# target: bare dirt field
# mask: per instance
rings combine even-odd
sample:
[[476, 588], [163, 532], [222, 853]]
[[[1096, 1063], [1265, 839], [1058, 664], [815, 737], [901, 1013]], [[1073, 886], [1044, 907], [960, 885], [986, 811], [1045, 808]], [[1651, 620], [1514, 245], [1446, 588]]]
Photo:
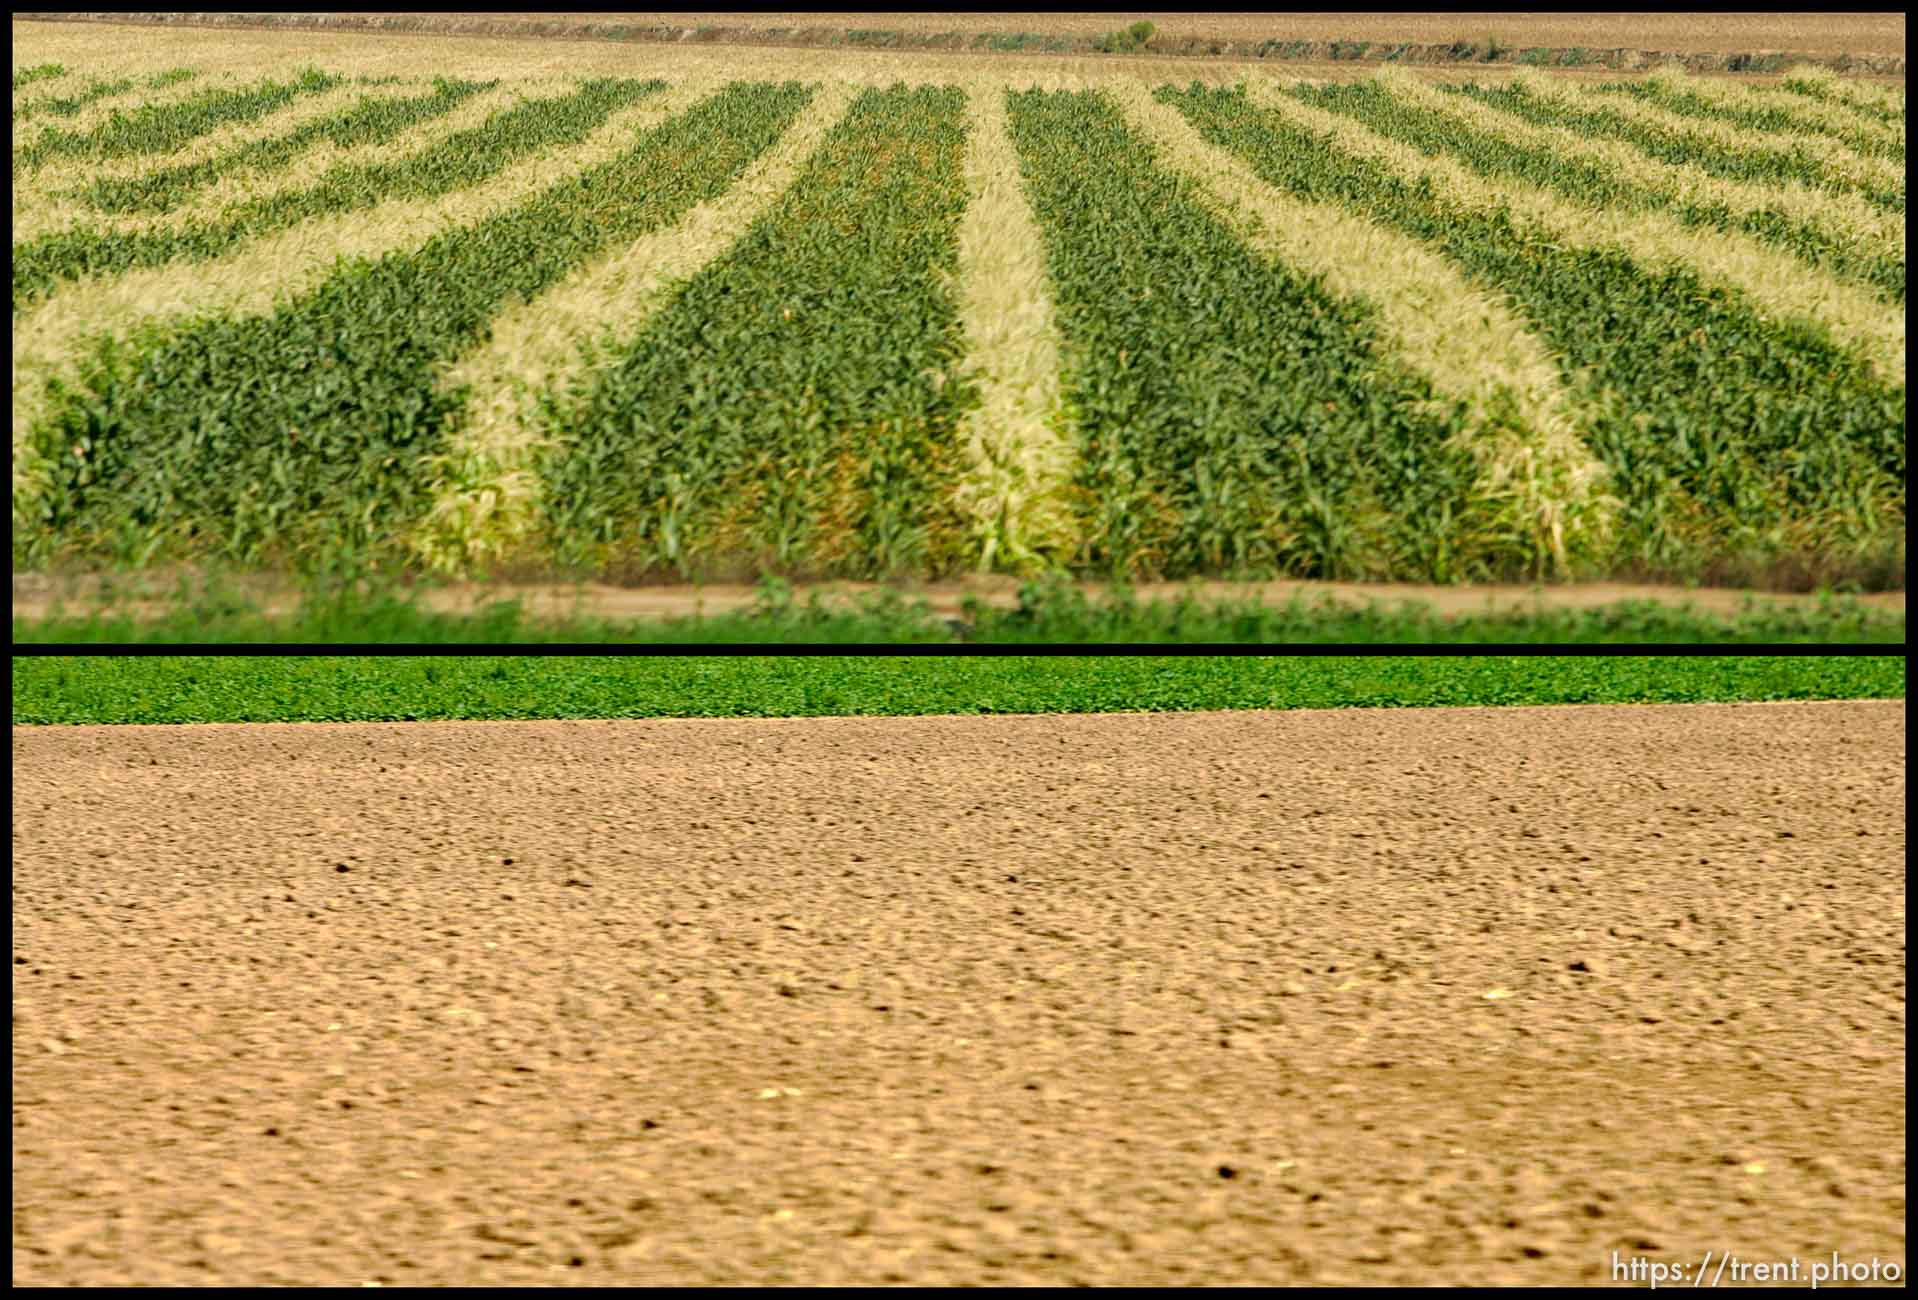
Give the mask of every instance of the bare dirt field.
[[1616, 1261], [1905, 1261], [1905, 708], [1902, 702], [1205, 715], [14, 729], [13, 1267], [16, 1283], [1607, 1283]]

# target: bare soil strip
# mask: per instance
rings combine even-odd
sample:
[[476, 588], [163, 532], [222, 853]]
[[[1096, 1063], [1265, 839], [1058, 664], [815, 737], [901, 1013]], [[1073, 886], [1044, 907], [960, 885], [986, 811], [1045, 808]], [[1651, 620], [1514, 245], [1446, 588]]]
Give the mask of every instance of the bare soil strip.
[[[203, 70], [243, 68], [247, 77], [293, 73], [312, 63], [362, 76], [419, 76], [422, 40], [432, 45], [430, 66], [457, 69], [467, 78], [632, 75], [636, 47], [629, 42], [583, 38], [448, 35], [361, 30], [141, 25], [136, 33], [99, 23], [15, 21], [12, 30], [21, 63], [62, 62], [120, 75], [150, 75], [185, 63]], [[783, 78], [846, 80], [861, 85], [890, 85], [902, 79], [916, 83], [965, 84], [984, 73], [1016, 86], [1077, 87], [1137, 79], [1143, 74], [1167, 83], [1232, 84], [1245, 78], [1252, 64], [1224, 57], [1129, 56], [854, 46], [748, 45], [674, 41], [642, 46], [647, 72], [673, 80]], [[1279, 72], [1328, 80], [1357, 80], [1376, 74], [1378, 62], [1301, 59], [1268, 66]], [[1419, 75], [1427, 80], [1485, 82], [1510, 77], [1514, 67], [1480, 62], [1418, 64]], [[1556, 69], [1553, 75], [1578, 80], [1616, 81], [1619, 71], [1592, 63]], [[1868, 83], [1903, 96], [1903, 79], [1873, 79], [1853, 68], [1840, 81], [1853, 89]], [[1751, 77], [1753, 84], [1783, 85], [1783, 74]]]
[[[1855, 13], [1793, 12], [1757, 13], [1685, 12], [1521, 13], [1505, 12], [1413, 13], [1294, 12], [1264, 13], [964, 12], [857, 13], [833, 12], [749, 13], [721, 12], [628, 13], [624, 12], [452, 13], [445, 17], [497, 17], [646, 25], [666, 22], [699, 29], [723, 26], [756, 29], [854, 28], [933, 32], [949, 31], [963, 18], [964, 30], [1004, 33], [1030, 32], [1098, 36], [1147, 20], [1170, 38], [1217, 36], [1235, 40], [1257, 40], [1275, 36], [1289, 39], [1399, 41], [1438, 44], [1496, 36], [1506, 43], [1599, 47], [1648, 46], [1691, 52], [1720, 52], [1733, 49], [1818, 49], [1904, 55], [1906, 47], [1906, 19], [1900, 12]], [[356, 13], [342, 16], [383, 17], [392, 15]]]
[[[1350, 608], [1417, 602], [1446, 617], [1512, 610], [1592, 609], [1636, 600], [1672, 607], [1687, 605], [1711, 614], [1735, 615], [1749, 598], [1768, 605], [1816, 603], [1817, 596], [1732, 589], [1604, 582], [1535, 587], [1517, 584], [1444, 585], [1280, 580], [1253, 583], [1212, 580], [1188, 583], [1137, 583], [1130, 589], [1140, 603], [1175, 600], [1189, 592], [1205, 605], [1250, 599], [1275, 608], [1297, 599], [1314, 608], [1325, 599]], [[534, 618], [582, 616], [617, 621], [717, 615], [750, 609], [762, 598], [757, 586], [738, 582], [640, 587], [522, 582], [518, 583], [452, 583], [418, 590], [422, 607], [446, 613], [474, 612], [497, 601], [518, 600]], [[70, 616], [90, 609], [106, 582], [117, 596], [111, 608], [138, 617], [163, 617], [173, 608], [170, 596], [179, 575], [169, 572], [62, 578], [20, 573], [14, 575], [13, 618], [43, 620], [58, 606]], [[827, 607], [856, 608], [860, 600], [888, 589], [926, 604], [932, 616], [950, 619], [962, 618], [968, 598], [998, 609], [1018, 608], [1022, 581], [1010, 575], [989, 575], [948, 581], [898, 584], [846, 581], [791, 584], [792, 599], [803, 608], [816, 597]], [[270, 616], [290, 615], [301, 603], [297, 590], [268, 577], [237, 583]], [[1905, 612], [1904, 591], [1870, 593], [1852, 597], [1861, 604], [1888, 612]], [[1105, 603], [1112, 588], [1098, 581], [1071, 584], [1091, 601]]]
[[1905, 704], [1897, 702], [993, 718], [14, 728], [13, 1276], [24, 1285], [679, 1283], [1608, 1283], [1615, 1260], [1905, 1258]]
[[147, 13], [47, 12], [15, 15], [30, 20], [373, 32], [384, 34], [551, 38], [704, 45], [832, 46], [853, 49], [1083, 54], [1098, 51], [1101, 39], [1141, 20], [1157, 28], [1144, 53], [1202, 58], [1498, 64], [1532, 62], [1634, 69], [1675, 62], [1697, 71], [1783, 73], [1785, 61], [1817, 64], [1864, 75], [1905, 76], [1905, 26], [1903, 14], [1511, 14], [982, 14], [490, 13]]

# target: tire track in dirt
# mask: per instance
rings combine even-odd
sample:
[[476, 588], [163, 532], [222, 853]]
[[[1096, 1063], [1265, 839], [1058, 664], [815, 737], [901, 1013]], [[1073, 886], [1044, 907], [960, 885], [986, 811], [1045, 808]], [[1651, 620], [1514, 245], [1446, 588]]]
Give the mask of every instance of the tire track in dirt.
[[1904, 1256], [1904, 702], [1848, 703], [969, 718], [63, 728], [14, 728], [14, 1277], [25, 1284], [179, 1283], [1606, 1282], [1613, 1251], [1658, 1259]]

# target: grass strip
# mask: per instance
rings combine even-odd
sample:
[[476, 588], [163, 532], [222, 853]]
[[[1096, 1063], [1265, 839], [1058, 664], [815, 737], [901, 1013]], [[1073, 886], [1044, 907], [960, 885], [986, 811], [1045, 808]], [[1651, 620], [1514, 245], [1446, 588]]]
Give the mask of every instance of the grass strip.
[[497, 113], [481, 125], [445, 138], [432, 151], [374, 165], [346, 163], [329, 171], [310, 187], [276, 192], [226, 211], [219, 220], [135, 233], [88, 227], [57, 231], [14, 247], [13, 298], [16, 314], [44, 297], [61, 281], [218, 258], [239, 244], [291, 229], [316, 218], [370, 208], [396, 200], [427, 200], [482, 183], [526, 155], [580, 141], [615, 111], [665, 87], [659, 80], [603, 79], [586, 82], [573, 94], [529, 101]]
[[[113, 78], [102, 94], [87, 94], [83, 102], [69, 105], [65, 97], [72, 96], [78, 80], [70, 79], [54, 84], [52, 99], [59, 102], [58, 115], [67, 121], [65, 128], [50, 124], [38, 130], [28, 130], [31, 117], [47, 102], [47, 97], [24, 97], [17, 103], [12, 135], [15, 154], [14, 174], [19, 179], [23, 170], [19, 155], [50, 133], [61, 131], [86, 136], [136, 111], [154, 111], [174, 107], [204, 92], [189, 84], [202, 76], [198, 68], [176, 67], [137, 80], [130, 76]], [[87, 78], [89, 88], [103, 84], [102, 78]]]
[[[1334, 141], [1342, 152], [1368, 159], [1411, 181], [1430, 186], [1461, 206], [1483, 213], [1510, 210], [1513, 220], [1549, 232], [1556, 246], [1619, 250], [1649, 269], [1682, 268], [1708, 284], [1734, 293], [1764, 319], [1809, 326], [1863, 356], [1877, 375], [1902, 386], [1907, 368], [1907, 323], [1902, 306], [1893, 307], [1866, 287], [1841, 283], [1794, 255], [1747, 234], [1689, 226], [1667, 211], [1623, 209], [1571, 198], [1511, 175], [1489, 175], [1449, 155], [1442, 143], [1411, 144], [1372, 129], [1356, 117], [1306, 103], [1274, 81], [1248, 81], [1251, 100], [1296, 127]], [[1440, 97], [1445, 103], [1464, 103], [1428, 87], [1413, 93]], [[1664, 166], [1643, 158], [1646, 168]], [[1465, 105], [1492, 117], [1491, 110]]]
[[214, 88], [177, 103], [142, 106], [129, 113], [117, 114], [91, 131], [48, 130], [14, 155], [14, 171], [34, 167], [50, 158], [61, 156], [117, 157], [163, 154], [204, 133], [227, 123], [257, 120], [303, 95], [321, 92], [343, 83], [342, 77], [309, 67], [288, 82], [266, 80], [241, 88]]
[[626, 577], [659, 572], [701, 578], [730, 567], [840, 577], [939, 572], [953, 567], [967, 529], [950, 496], [962, 462], [960, 418], [977, 400], [975, 387], [958, 377], [964, 336], [948, 286], [957, 269], [957, 228], [964, 206], [965, 93], [960, 88], [896, 86], [863, 92], [771, 210], [727, 253], [694, 277], [582, 396], [554, 404], [553, 449], [544, 462], [545, 529], [561, 566]]
[[12, 664], [13, 725], [476, 720], [590, 718], [882, 716], [1192, 711], [1197, 710], [1737, 702], [1818, 699], [1904, 699], [1903, 657], [1480, 657], [1252, 658], [1160, 657], [808, 658], [240, 657], [17, 657]]
[[[304, 189], [341, 162], [362, 165], [427, 152], [440, 139], [485, 120], [503, 105], [536, 92], [526, 81], [482, 91], [449, 112], [383, 144], [344, 149], [320, 141], [307, 146], [297, 168], [261, 169], [229, 168], [212, 181], [178, 198], [167, 211], [102, 215], [87, 195], [96, 185], [113, 186], [140, 181], [156, 171], [184, 171], [300, 130], [319, 120], [335, 116], [353, 105], [418, 94], [427, 87], [416, 81], [409, 85], [343, 84], [333, 90], [305, 98], [259, 122], [230, 124], [205, 134], [159, 161], [141, 157], [107, 162], [71, 160], [42, 167], [27, 185], [15, 187], [13, 243], [24, 246], [52, 234], [87, 227], [124, 236], [218, 224], [226, 212], [274, 194]], [[547, 90], [574, 88], [560, 79], [547, 79]]]
[[1687, 226], [1743, 234], [1780, 249], [1833, 278], [1868, 286], [1879, 296], [1902, 306], [1905, 292], [1904, 224], [1901, 217], [1872, 208], [1856, 195], [1742, 184], [1655, 159], [1625, 143], [1535, 122], [1482, 105], [1460, 91], [1445, 90], [1401, 74], [1398, 80], [1286, 88], [1303, 103], [1347, 114], [1385, 136], [1454, 157], [1482, 175], [1542, 187], [1583, 204], [1619, 211], [1664, 211]]
[[[92, 185], [136, 182], [156, 170], [152, 159], [122, 159], [115, 164], [73, 160], [43, 168], [13, 198], [13, 244], [26, 245], [58, 232], [89, 226], [101, 235], [140, 236], [163, 230], [191, 230], [221, 224], [230, 209], [241, 209], [275, 195], [308, 190], [317, 179], [342, 165], [359, 167], [427, 154], [449, 137], [485, 121], [505, 105], [578, 88], [574, 82], [552, 77], [538, 81], [502, 82], [471, 96], [457, 107], [382, 144], [345, 148], [314, 141], [299, 156], [299, 166], [276, 169], [230, 169], [174, 201], [167, 211], [104, 216], [87, 197]], [[429, 87], [424, 81], [407, 84], [346, 84], [291, 105], [258, 123], [240, 123], [208, 132], [156, 165], [164, 171], [184, 171], [295, 132], [355, 105], [414, 96]]]
[[12, 89], [16, 91], [35, 82], [63, 77], [67, 70], [64, 65], [56, 62], [50, 62], [16, 70], [12, 74]]
[[[1612, 469], [1611, 490], [1623, 499], [1612, 570], [1767, 587], [1767, 569], [1805, 565], [1828, 584], [1855, 577], [1876, 587], [1901, 570], [1904, 517], [1904, 387], [1876, 380], [1866, 362], [1800, 324], [1761, 320], [1736, 294], [1707, 285], [1681, 265], [1651, 271], [1616, 249], [1566, 247], [1553, 231], [1514, 222], [1509, 212], [1449, 201], [1443, 187], [1415, 182], [1231, 91], [1194, 85], [1188, 92], [1163, 91], [1211, 141], [1243, 157], [1269, 184], [1311, 198], [1342, 203], [1443, 250], [1471, 279], [1508, 297], [1546, 342], [1580, 400], [1587, 444]], [[1377, 92], [1357, 85], [1313, 95], [1371, 116]]]
[[98, 210], [111, 213], [168, 212], [192, 194], [227, 173], [239, 170], [276, 170], [290, 165], [313, 145], [324, 143], [344, 150], [388, 142], [410, 128], [443, 115], [472, 96], [499, 83], [435, 78], [433, 92], [409, 98], [367, 97], [347, 109], [307, 123], [290, 133], [258, 140], [219, 157], [184, 166], [164, 168], [136, 177], [95, 182], [84, 191], [85, 200]]
[[11, 119], [15, 128], [49, 114], [59, 117], [72, 117], [89, 105], [106, 98], [122, 94], [134, 88], [135, 83], [130, 79], [107, 80], [96, 78], [82, 87], [65, 94], [42, 95], [24, 100], [13, 109]]
[[[475, 225], [518, 206], [532, 196], [628, 151], [638, 133], [675, 117], [711, 93], [710, 87], [687, 83], [613, 113], [582, 140], [522, 157], [486, 181], [430, 199], [392, 198], [368, 209], [322, 217], [276, 235], [244, 244], [212, 262], [184, 263], [83, 281], [16, 321], [13, 336], [13, 512], [16, 555], [57, 544], [42, 494], [59, 469], [55, 460], [76, 454], [72, 444], [46, 447], [35, 440], [60, 406], [84, 404], [84, 374], [104, 341], [164, 338], [199, 321], [264, 317], [320, 289], [343, 264], [417, 249], [450, 231]], [[465, 122], [484, 119], [467, 109], [494, 110], [501, 95], [480, 95], [448, 117]], [[394, 145], [363, 152], [403, 157], [421, 152], [421, 142], [411, 133]], [[428, 128], [433, 145], [449, 136]]]
[[1902, 159], [1871, 162], [1816, 140], [1778, 141], [1776, 137], [1749, 134], [1710, 120], [1690, 120], [1649, 98], [1605, 98], [1593, 90], [1552, 84], [1540, 73], [1535, 80], [1520, 79], [1501, 86], [1453, 85], [1448, 90], [1539, 125], [1569, 128], [1585, 136], [1623, 140], [1651, 157], [1679, 166], [1692, 165], [1712, 176], [1755, 185], [1796, 184], [1856, 191], [1874, 205], [1901, 213], [1905, 206]]
[[1747, 597], [1738, 613], [1721, 615], [1649, 600], [1625, 601], [1589, 609], [1535, 607], [1442, 615], [1426, 603], [1373, 601], [1356, 608], [1326, 596], [1313, 603], [1299, 596], [1280, 606], [1247, 599], [1207, 600], [1189, 592], [1170, 600], [1141, 601], [1122, 588], [1102, 600], [1092, 600], [1076, 587], [1041, 580], [1024, 586], [1017, 608], [1003, 609], [970, 602], [959, 635], [969, 642], [1000, 644], [1081, 644], [1388, 645], [1457, 644], [1619, 645], [1638, 644], [1900, 644], [1906, 635], [1904, 614], [1880, 610], [1846, 597], [1825, 595], [1815, 603], [1766, 602]]
[[1016, 607], [1004, 608], [970, 597], [959, 620], [940, 618], [921, 600], [888, 588], [853, 601], [796, 600], [788, 583], [768, 578], [749, 609], [703, 616], [613, 620], [580, 614], [534, 616], [520, 600], [502, 600], [466, 613], [430, 609], [418, 591], [377, 584], [309, 585], [293, 612], [270, 615], [236, 583], [182, 583], [157, 616], [142, 615], [107, 594], [86, 607], [13, 622], [15, 644], [746, 644], [1332, 644], [1359, 645], [1493, 644], [1583, 645], [1662, 644], [1903, 644], [1905, 615], [1827, 593], [1814, 602], [1762, 601], [1748, 596], [1737, 613], [1719, 614], [1642, 599], [1580, 610], [1537, 605], [1446, 616], [1418, 601], [1349, 606], [1330, 597], [1271, 605], [1249, 598], [1205, 599], [1195, 593], [1142, 601], [1123, 588], [1097, 599], [1056, 577], [1025, 583]]
[[1182, 115], [1139, 83], [1106, 89], [1124, 107], [1129, 124], [1153, 141], [1161, 167], [1184, 171], [1200, 182], [1200, 194], [1248, 246], [1323, 284], [1333, 295], [1369, 304], [1381, 348], [1397, 363], [1427, 380], [1440, 400], [1458, 404], [1463, 416], [1459, 436], [1481, 469], [1472, 496], [1503, 503], [1504, 555], [1530, 553], [1526, 567], [1539, 577], [1582, 572], [1605, 550], [1614, 500], [1605, 491], [1606, 470], [1583, 444], [1559, 370], [1538, 340], [1500, 298], [1473, 286], [1440, 252], [1334, 204], [1305, 203], [1261, 181], [1241, 159], [1205, 141]]
[[432, 461], [433, 506], [411, 544], [432, 572], [476, 571], [511, 562], [539, 522], [538, 497], [543, 483], [534, 468], [543, 441], [541, 403], [546, 394], [584, 387], [594, 366], [604, 359], [599, 343], [630, 338], [691, 278], [734, 245], [787, 187], [858, 93], [851, 85], [830, 82], [818, 87], [789, 130], [721, 192], [689, 209], [682, 216], [581, 265], [540, 295], [513, 303], [492, 317], [484, 342], [463, 354], [438, 377], [441, 390], [467, 388], [464, 410], [446, 451]]
[[1592, 86], [1597, 95], [1635, 99], [1681, 116], [1727, 123], [1753, 131], [1776, 132], [1835, 140], [1864, 156], [1894, 161], [1902, 170], [1905, 152], [1902, 131], [1893, 132], [1887, 124], [1865, 122], [1855, 111], [1834, 103], [1733, 82], [1688, 76], [1682, 73], [1661, 71], [1647, 76]]
[[1805, 65], [1788, 69], [1780, 82], [1784, 91], [1823, 103], [1839, 105], [1856, 112], [1869, 119], [1902, 129], [1906, 122], [1904, 86], [1887, 86], [1838, 77], [1830, 68]]
[[[738, 83], [645, 135], [612, 161], [592, 167], [483, 222], [440, 235], [418, 250], [346, 264], [313, 292], [264, 317], [201, 322], [155, 346], [106, 351], [89, 386], [99, 401], [65, 413], [60, 441], [85, 448], [86, 459], [67, 458], [45, 501], [54, 532], [80, 544], [151, 555], [198, 548], [244, 561], [295, 552], [341, 554], [403, 545], [403, 534], [431, 505], [423, 459], [440, 451], [464, 393], [440, 391], [437, 368], [475, 345], [504, 301], [535, 296], [589, 257], [667, 222], [723, 189], [784, 130], [810, 93], [803, 86]], [[563, 100], [556, 114], [568, 138], [584, 134], [621, 101], [656, 83], [629, 83], [627, 96], [606, 95], [589, 106]]]
[[1532, 554], [1531, 537], [1502, 527], [1503, 503], [1477, 494], [1468, 404], [1442, 400], [1430, 381], [1397, 361], [1368, 301], [1335, 296], [1322, 279], [1256, 253], [1206, 205], [1194, 179], [1156, 167], [1150, 146], [1100, 93], [1034, 90], [1009, 96], [1010, 124], [1046, 247], [1068, 367], [1063, 388], [1082, 449], [1076, 483], [1086, 504], [1080, 564], [1120, 576], [1265, 573], [1317, 578], [1412, 577], [1439, 581], [1523, 571]]

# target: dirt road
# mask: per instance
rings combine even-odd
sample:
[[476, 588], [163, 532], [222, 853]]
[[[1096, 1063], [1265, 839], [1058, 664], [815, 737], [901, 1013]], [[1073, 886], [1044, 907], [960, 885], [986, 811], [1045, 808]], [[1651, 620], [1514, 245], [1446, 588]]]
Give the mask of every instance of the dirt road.
[[1777, 12], [1773, 13], [1673, 12], [1514, 13], [1510, 12], [1402, 13], [1273, 13], [915, 12], [911, 13], [759, 12], [545, 12], [531, 13], [454, 13], [450, 17], [517, 17], [587, 23], [666, 24], [685, 27], [768, 28], [841, 28], [1103, 35], [1145, 19], [1166, 37], [1214, 37], [1243, 41], [1278, 39], [1438, 43], [1498, 37], [1508, 44], [1548, 46], [1627, 46], [1686, 52], [1762, 49], [1905, 54], [1906, 22], [1902, 13]]
[[28, 1285], [238, 1283], [1610, 1283], [1614, 1261], [1905, 1259], [1904, 704], [1899, 702], [1151, 716], [14, 729], [14, 1279]]
[[[1526, 61], [1572, 77], [1615, 76], [1669, 63], [1701, 73], [1772, 77], [1803, 61], [1902, 87], [1905, 75], [1903, 14], [1493, 14], [1407, 15], [1295, 14], [1187, 15], [983, 13], [979, 14], [469, 13], [39, 13], [22, 15], [39, 58], [71, 41], [45, 29], [106, 24], [212, 36], [228, 54], [250, 36], [272, 35], [262, 49], [284, 51], [289, 36], [314, 55], [365, 56], [375, 43], [448, 42], [430, 57], [454, 57], [474, 76], [476, 59], [495, 60], [519, 45], [521, 58], [536, 57], [528, 42], [569, 45], [567, 62], [630, 64], [630, 52], [589, 53], [590, 46], [643, 44], [658, 72], [672, 68], [757, 76], [753, 67], [799, 75], [845, 76], [849, 66], [914, 79], [973, 75], [983, 58], [1008, 75], [1131, 77], [1148, 68], [1155, 79], [1235, 80], [1254, 65], [1331, 80], [1369, 75], [1387, 61], [1439, 79], [1479, 78]], [[1153, 21], [1158, 29], [1143, 54], [1102, 53], [1103, 39], [1134, 20]], [[80, 58], [88, 39], [82, 35], [71, 57]]]
[[[1313, 609], [1326, 600], [1351, 608], [1419, 603], [1446, 617], [1515, 611], [1592, 609], [1634, 600], [1728, 616], [1738, 613], [1749, 600], [1768, 605], [1815, 605], [1816, 595], [1631, 583], [1434, 585], [1285, 581], [1257, 582], [1136, 583], [1131, 590], [1139, 602], [1171, 602], [1190, 592], [1204, 605], [1250, 600], [1277, 607], [1296, 599]], [[576, 615], [613, 621], [710, 616], [748, 610], [761, 599], [757, 587], [742, 583], [621, 587], [602, 584], [462, 584], [420, 589], [420, 604], [446, 613], [471, 613], [495, 601], [518, 599], [531, 618], [566, 618]], [[39, 620], [59, 609], [70, 615], [83, 614], [102, 597], [98, 575], [53, 577], [15, 572], [13, 580], [13, 618]], [[1006, 575], [894, 586], [900, 596], [925, 602], [932, 617], [962, 618], [969, 597], [998, 610], [1019, 607], [1021, 582]], [[116, 610], [147, 617], [162, 617], [174, 607], [171, 594], [184, 576], [192, 589], [196, 580], [184, 571], [169, 570], [147, 575], [115, 575]], [[856, 608], [860, 599], [880, 594], [881, 584], [845, 581], [793, 584], [792, 599], [803, 608], [816, 597], [830, 607]], [[301, 603], [297, 589], [285, 581], [264, 577], [237, 584], [260, 609], [277, 617], [292, 613]], [[1858, 603], [1891, 614], [1905, 611], [1904, 591], [1858, 595]], [[1074, 585], [1094, 604], [1105, 605], [1112, 595], [1105, 583], [1081, 582]]]
[[[281, 24], [316, 18], [331, 26], [413, 19], [417, 28], [458, 30], [475, 22], [535, 21], [554, 34], [579, 26], [666, 27], [695, 42], [749, 40], [757, 33], [892, 31], [916, 33], [1026, 33], [1090, 38], [1106, 35], [1142, 20], [1153, 24], [1160, 43], [1197, 40], [1253, 44], [1268, 40], [1435, 45], [1470, 42], [1516, 48], [1628, 48], [1679, 54], [1767, 51], [1903, 58], [1906, 48], [1906, 20], [1902, 13], [1777, 12], [1773, 13], [1671, 12], [1519, 13], [1505, 12], [1407, 13], [1291, 12], [1275, 13], [845, 12], [404, 12], [328, 11], [323, 14], [225, 14], [221, 20]], [[205, 21], [207, 15], [141, 15], [173, 25]], [[115, 21], [125, 15], [68, 13], [50, 16]]]

